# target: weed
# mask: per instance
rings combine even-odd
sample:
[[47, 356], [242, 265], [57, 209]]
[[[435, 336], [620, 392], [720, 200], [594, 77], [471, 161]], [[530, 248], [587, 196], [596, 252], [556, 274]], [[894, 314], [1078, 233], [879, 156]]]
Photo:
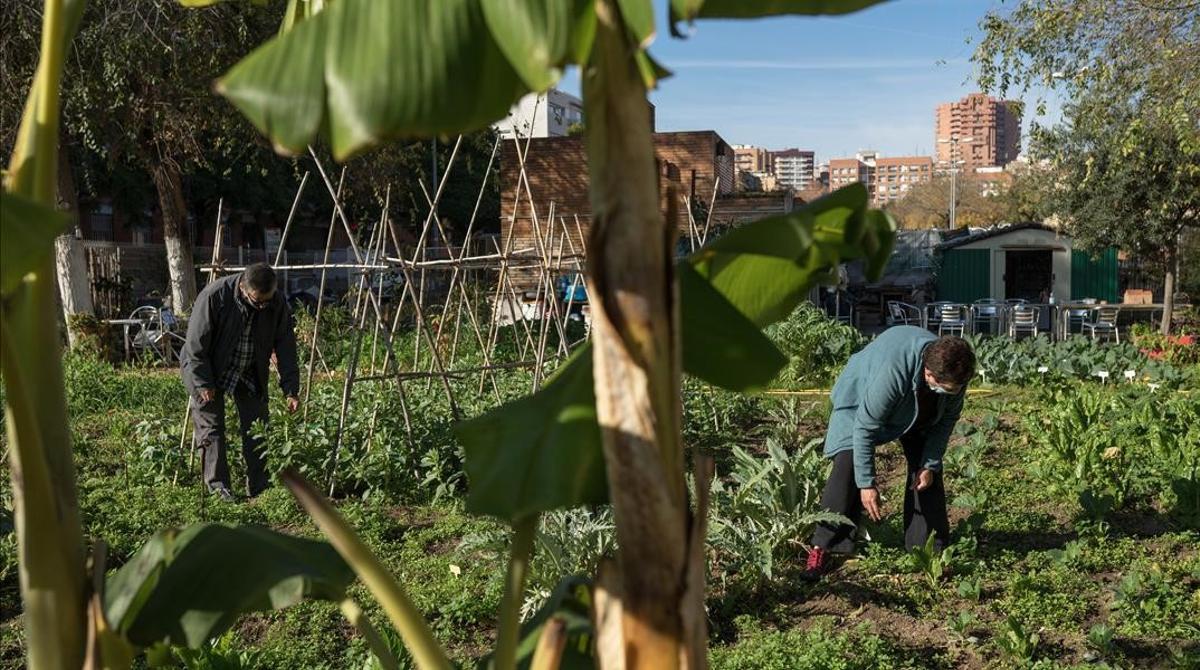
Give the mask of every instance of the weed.
[[1090, 648], [1099, 653], [1104, 654], [1111, 653], [1114, 648], [1114, 631], [1110, 626], [1104, 623], [1100, 623], [1092, 626], [1087, 633], [1087, 643]]
[[959, 580], [956, 590], [959, 596], [973, 602], [978, 602], [981, 600], [982, 588], [982, 578], [977, 576], [972, 577], [965, 577]]
[[971, 630], [979, 623], [978, 617], [972, 611], [964, 610], [950, 617], [947, 624], [949, 630], [953, 636], [960, 640], [966, 640], [970, 635]]
[[995, 638], [995, 642], [1002, 655], [1012, 661], [1019, 663], [1027, 663], [1033, 660], [1040, 640], [1040, 635], [1035, 632], [1027, 631], [1017, 618], [1010, 615], [1005, 620], [999, 629]]
[[914, 566], [925, 578], [931, 589], [936, 590], [943, 576], [952, 564], [955, 556], [956, 549], [954, 545], [950, 545], [940, 551], [935, 547], [936, 533], [930, 533], [924, 545], [912, 548], [910, 555]]

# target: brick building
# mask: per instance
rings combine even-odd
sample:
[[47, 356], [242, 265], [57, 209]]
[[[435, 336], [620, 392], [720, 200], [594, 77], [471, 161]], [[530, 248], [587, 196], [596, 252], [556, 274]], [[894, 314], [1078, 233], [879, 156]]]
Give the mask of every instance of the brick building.
[[936, 109], [935, 132], [936, 159], [939, 164], [962, 161], [965, 171], [970, 172], [979, 167], [1003, 166], [1017, 157], [1020, 147], [1020, 118], [1014, 102], [998, 100], [981, 93], [973, 93], [956, 102], [941, 103]]
[[906, 157], [877, 157], [875, 161], [873, 198], [877, 207], [899, 199], [906, 195], [912, 186], [918, 183], [931, 181], [933, 172], [933, 159], [927, 156], [910, 156]]
[[856, 157], [852, 158], [835, 158], [829, 160], [829, 190], [832, 191], [855, 182], [861, 182], [867, 185], [868, 190], [873, 193], [875, 170], [873, 163]]
[[[556, 218], [564, 217], [569, 238], [563, 242], [565, 251], [583, 249], [580, 233], [586, 236], [591, 220], [587, 159], [582, 137], [548, 137], [529, 140], [525, 163], [526, 173], [533, 199], [533, 209], [526, 194], [516, 197], [520, 168], [514, 141], [504, 141], [501, 148], [500, 163], [501, 213], [501, 243], [513, 251], [537, 247], [533, 214], [542, 226], [547, 219], [550, 205], [554, 203]], [[735, 191], [734, 150], [713, 131], [654, 133], [654, 139], [663, 211], [667, 210], [667, 194], [672, 190], [681, 198], [687, 196], [694, 204], [708, 206], [715, 190], [720, 194], [729, 194]], [[689, 231], [686, 208], [679, 201], [675, 225], [682, 235]], [[578, 218], [579, 229], [573, 225]]]

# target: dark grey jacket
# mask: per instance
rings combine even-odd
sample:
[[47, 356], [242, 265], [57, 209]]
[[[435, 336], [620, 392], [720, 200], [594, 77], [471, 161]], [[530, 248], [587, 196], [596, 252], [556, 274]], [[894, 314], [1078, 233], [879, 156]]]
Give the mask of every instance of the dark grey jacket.
[[[242, 310], [236, 305], [238, 286], [242, 276], [238, 273], [212, 282], [199, 293], [190, 316], [186, 342], [179, 356], [184, 385], [193, 396], [202, 388], [216, 389], [223, 372], [228, 368], [243, 326]], [[277, 291], [271, 302], [258, 313], [252, 334], [256, 388], [263, 397], [267, 396], [270, 357], [274, 351], [280, 378], [280, 385], [285, 395], [294, 396], [299, 394], [299, 375], [293, 317], [281, 291]]]

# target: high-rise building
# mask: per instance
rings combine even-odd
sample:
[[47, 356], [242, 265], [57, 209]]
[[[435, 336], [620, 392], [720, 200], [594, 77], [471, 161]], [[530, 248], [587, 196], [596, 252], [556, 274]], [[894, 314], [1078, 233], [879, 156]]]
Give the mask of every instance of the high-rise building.
[[764, 148], [751, 145], [740, 144], [733, 146], [735, 165], [737, 170], [755, 174], [773, 174], [772, 153]]
[[797, 191], [809, 190], [814, 182], [814, 167], [815, 161], [814, 152], [790, 148], [782, 150], [771, 152], [771, 156], [775, 174], [780, 186], [791, 188]]
[[903, 198], [915, 184], [931, 181], [933, 170], [933, 159], [927, 156], [910, 156], [908, 157], [875, 157], [873, 198], [876, 205], [879, 206]]
[[999, 100], [980, 93], [973, 93], [958, 101], [939, 104], [936, 110], [935, 136], [936, 160], [940, 165], [961, 164], [964, 170], [969, 172], [979, 167], [1003, 166], [1017, 157], [1020, 147], [1020, 117], [1014, 102]]

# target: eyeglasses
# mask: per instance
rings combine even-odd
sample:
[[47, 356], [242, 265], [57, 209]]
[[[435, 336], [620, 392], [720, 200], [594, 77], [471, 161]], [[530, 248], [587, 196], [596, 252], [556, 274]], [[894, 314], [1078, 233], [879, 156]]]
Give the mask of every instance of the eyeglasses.
[[258, 310], [264, 309], [270, 303], [274, 296], [273, 293], [261, 299], [257, 299], [253, 296], [244, 287], [240, 287], [242, 294], [250, 305], [255, 309]]

